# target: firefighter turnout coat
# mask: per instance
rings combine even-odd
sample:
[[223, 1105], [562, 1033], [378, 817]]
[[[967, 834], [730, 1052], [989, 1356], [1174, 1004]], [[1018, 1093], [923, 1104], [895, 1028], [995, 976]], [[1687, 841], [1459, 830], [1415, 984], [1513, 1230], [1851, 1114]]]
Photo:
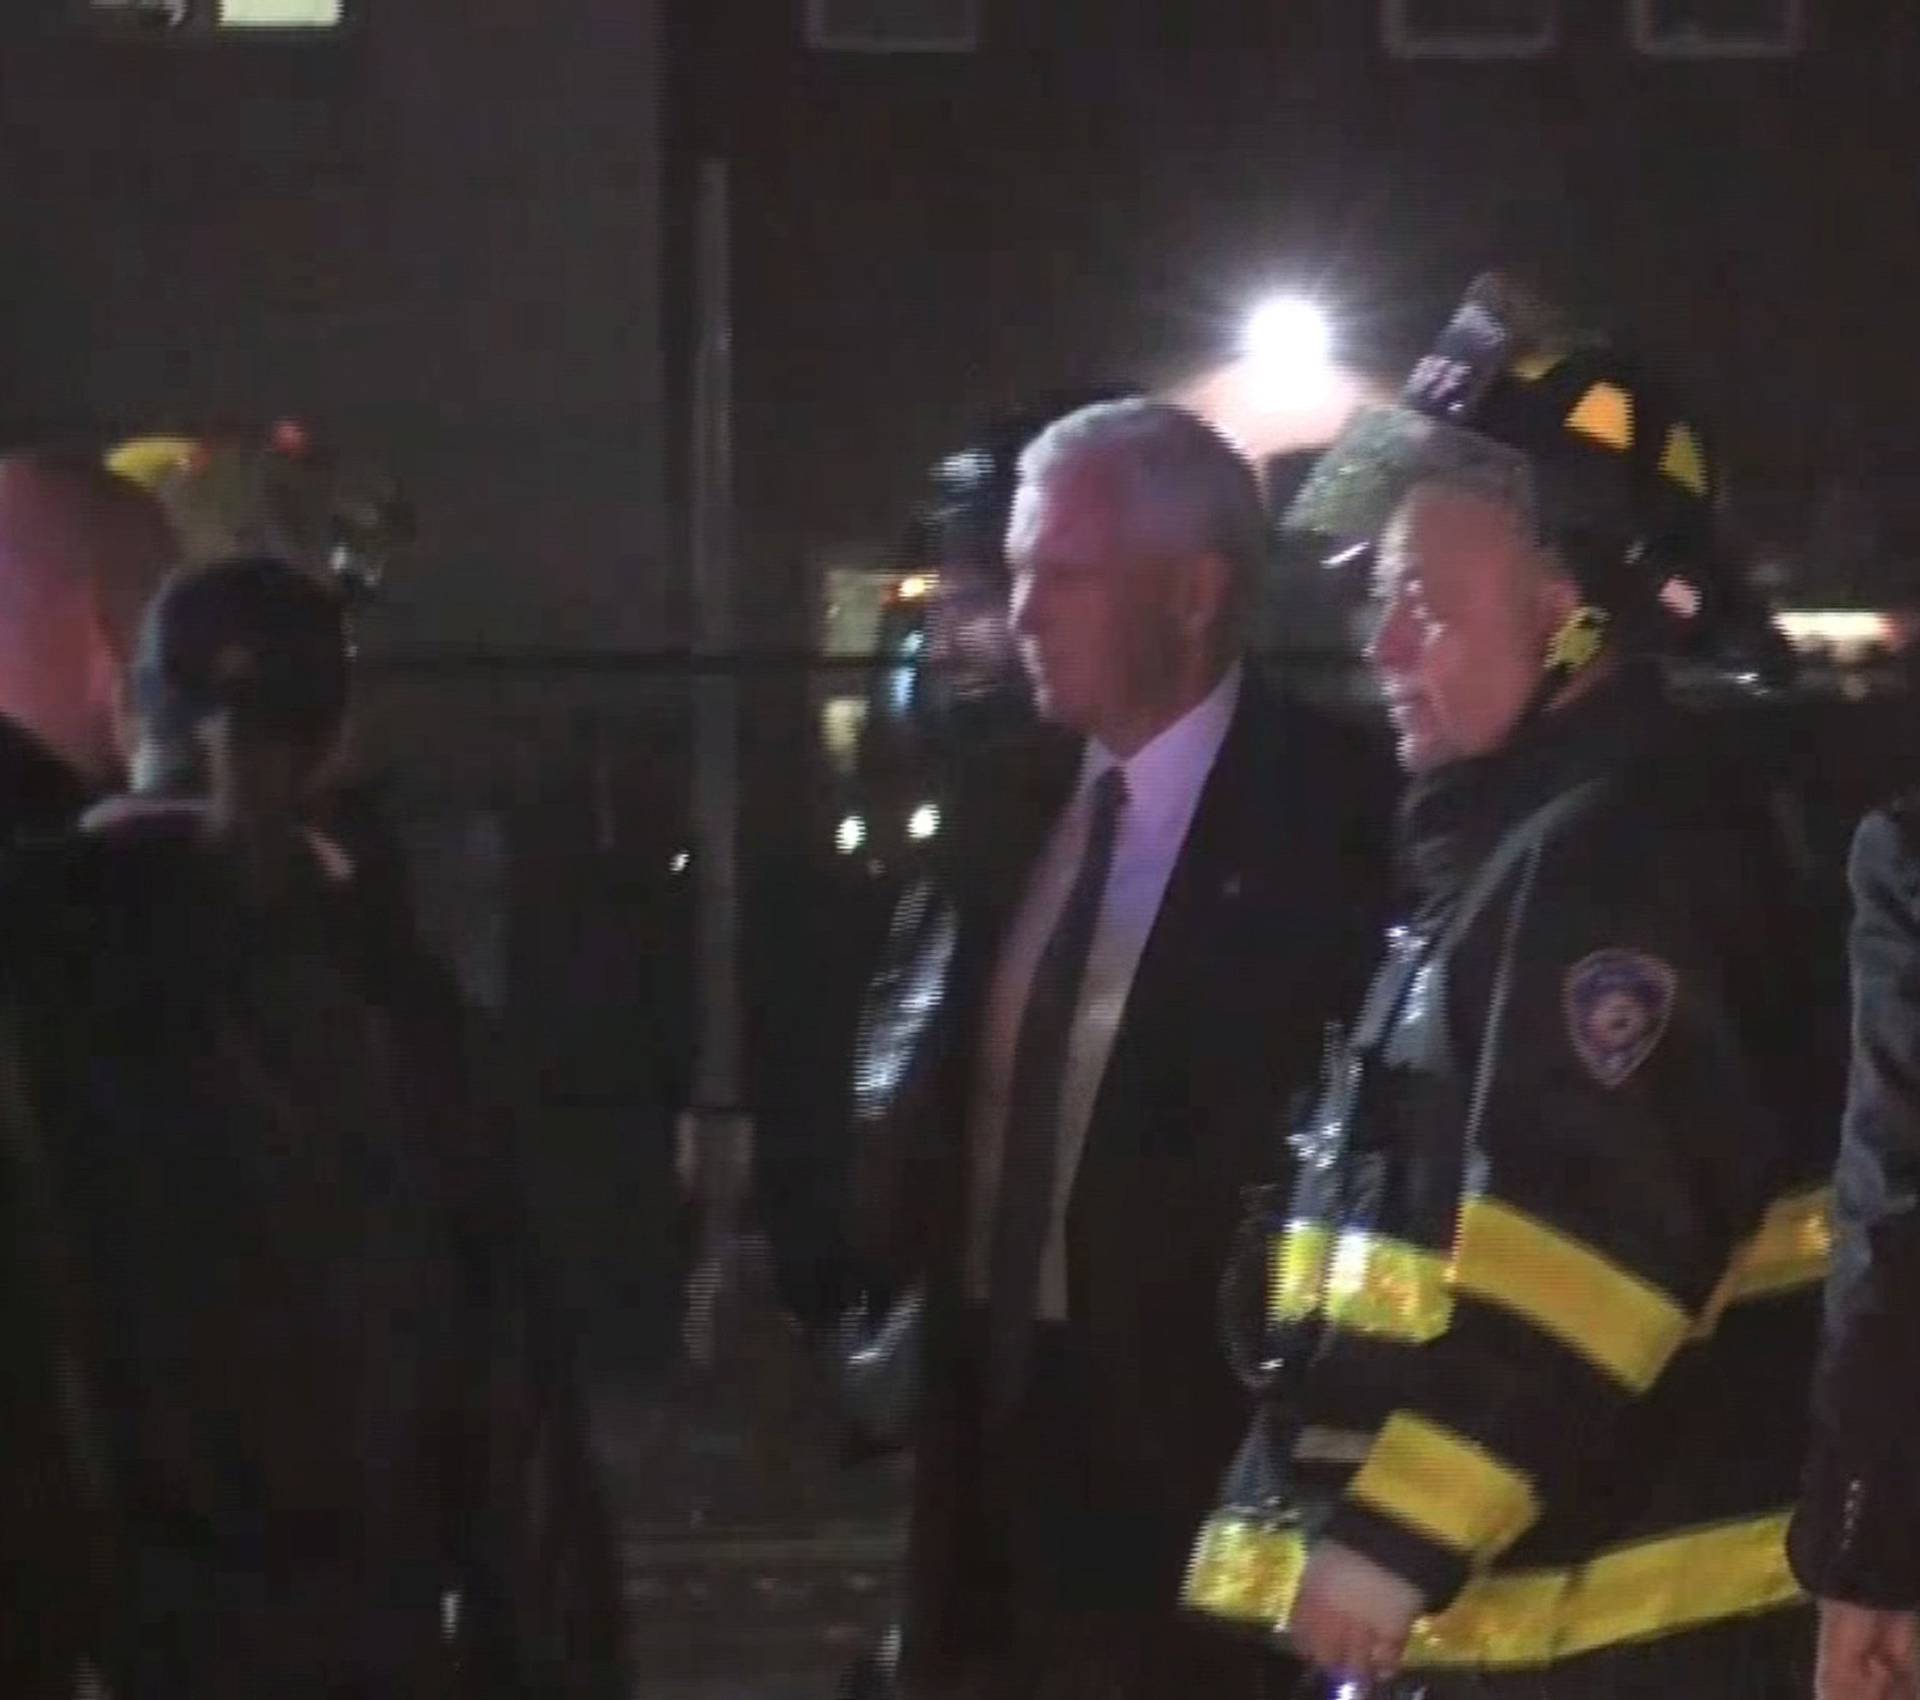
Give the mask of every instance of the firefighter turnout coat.
[[1783, 1542], [1805, 1437], [1803, 1412], [1828, 1248], [1827, 1195], [1841, 1068], [1802, 881], [1772, 824], [1763, 787], [1689, 757], [1690, 733], [1649, 672], [1626, 668], [1573, 705], [1538, 716], [1507, 750], [1416, 782], [1403, 823], [1403, 849], [1417, 893], [1350, 1035], [1335, 1040], [1318, 1106], [1292, 1136], [1301, 1160], [1293, 1197], [1259, 1227], [1264, 1269], [1257, 1350], [1269, 1382], [1258, 1422], [1196, 1547], [1185, 1591], [1191, 1610], [1282, 1633], [1310, 1544], [1334, 1540], [1417, 1585], [1427, 1602], [1407, 1654], [1412, 1668], [1527, 1669], [1799, 1603]]

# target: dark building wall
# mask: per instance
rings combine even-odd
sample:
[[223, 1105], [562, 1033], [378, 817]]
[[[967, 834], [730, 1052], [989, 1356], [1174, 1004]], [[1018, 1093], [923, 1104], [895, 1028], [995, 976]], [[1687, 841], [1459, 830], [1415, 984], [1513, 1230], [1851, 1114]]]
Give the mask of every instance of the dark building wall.
[[1157, 382], [1230, 353], [1241, 310], [1264, 287], [1288, 281], [1316, 286], [1343, 315], [1348, 351], [1392, 371], [1412, 356], [1474, 269], [1510, 263], [1626, 327], [1676, 365], [1727, 439], [1742, 504], [1763, 530], [1802, 528], [1832, 479], [1891, 486], [1918, 470], [1909, 419], [1920, 324], [1920, 116], [1915, 13], [1898, 0], [1812, 0], [1808, 51], [1788, 62], [1650, 62], [1626, 45], [1625, 0], [1574, 0], [1568, 41], [1548, 60], [1499, 64], [1395, 63], [1380, 49], [1372, 0], [1047, 0], [985, 0], [982, 51], [961, 57], [819, 55], [803, 47], [793, 0], [712, 0], [688, 32], [697, 118], [685, 133], [731, 152], [737, 170], [739, 439], [743, 545], [763, 622], [797, 608], [804, 556], [834, 539], [888, 534], [918, 470], [980, 414], [1051, 385], [1117, 377]]
[[0, 55], [0, 219], [7, 232], [0, 341], [0, 416], [8, 435], [101, 433], [301, 414], [349, 450], [388, 464], [414, 490], [423, 520], [422, 564], [378, 629], [431, 640], [571, 645], [654, 645], [678, 618], [663, 505], [659, 37], [653, 0], [559, 0], [536, 6], [474, 4], [469, 0], [370, 0], [363, 29], [329, 45], [105, 43], [59, 27], [17, 28]]
[[[384, 629], [429, 639], [652, 647], [681, 637], [684, 576], [665, 502], [684, 485], [683, 388], [660, 354], [689, 340], [684, 191], [692, 160], [715, 149], [734, 162], [739, 556], [747, 637], [802, 636], [808, 556], [837, 541], [891, 535], [918, 471], [977, 416], [1057, 384], [1174, 378], [1228, 352], [1245, 302], [1276, 281], [1314, 284], [1342, 311], [1349, 350], [1388, 369], [1406, 360], [1477, 266], [1516, 262], [1643, 334], [1682, 369], [1726, 433], [1744, 507], [1789, 534], [1849, 489], [1909, 491], [1917, 483], [1909, 422], [1920, 278], [1919, 20], [1901, 0], [1814, 0], [1810, 49], [1787, 63], [1650, 63], [1626, 50], [1622, 0], [1568, 4], [1572, 37], [1552, 59], [1515, 65], [1394, 64], [1379, 49], [1371, 0], [984, 0], [984, 47], [975, 56], [858, 58], [806, 50], [796, 0], [680, 0], [667, 14], [668, 55], [645, 0], [559, 0], [536, 8], [370, 0], [365, 30], [334, 51], [118, 49], [33, 30], [9, 40], [0, 70], [0, 201], [10, 238], [0, 295], [0, 423], [88, 432], [296, 410], [408, 476], [425, 515], [423, 565]], [[662, 57], [670, 69], [665, 195], [660, 150]]]

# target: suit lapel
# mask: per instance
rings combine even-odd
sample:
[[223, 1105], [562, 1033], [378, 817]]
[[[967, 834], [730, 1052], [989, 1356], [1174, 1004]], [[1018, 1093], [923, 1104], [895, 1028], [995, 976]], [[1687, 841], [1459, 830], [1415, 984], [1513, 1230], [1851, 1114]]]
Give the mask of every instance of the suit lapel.
[[1131, 1094], [1128, 1079], [1141, 1048], [1160, 1043], [1189, 997], [1194, 974], [1206, 972], [1214, 941], [1231, 928], [1246, 887], [1249, 851], [1254, 850], [1250, 793], [1261, 766], [1256, 748], [1264, 732], [1265, 705], [1261, 689], [1249, 673], [1221, 750], [1205, 783], [1136, 970], [1095, 1105], [1087, 1140], [1087, 1153], [1111, 1135]]
[[[993, 773], [991, 793], [980, 796], [978, 829], [954, 845], [958, 860], [950, 879], [960, 897], [961, 929], [956, 950], [953, 986], [946, 1008], [960, 1025], [954, 1048], [972, 1070], [1002, 945], [1042, 850], [1068, 798], [1080, 763], [1080, 742], [1046, 733]], [[969, 1072], [966, 1095], [972, 1096]]]

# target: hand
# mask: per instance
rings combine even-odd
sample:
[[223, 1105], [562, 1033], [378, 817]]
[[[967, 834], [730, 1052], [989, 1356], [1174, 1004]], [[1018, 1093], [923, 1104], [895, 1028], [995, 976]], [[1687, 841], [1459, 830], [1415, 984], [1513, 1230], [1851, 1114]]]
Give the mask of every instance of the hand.
[[1837, 1601], [1821, 1601], [1815, 1700], [1920, 1700], [1920, 1621], [1914, 1612], [1878, 1610]]
[[1339, 1545], [1323, 1544], [1313, 1549], [1289, 1621], [1289, 1640], [1304, 1657], [1323, 1670], [1338, 1676], [1385, 1679], [1398, 1673], [1421, 1601], [1418, 1591], [1398, 1577]]

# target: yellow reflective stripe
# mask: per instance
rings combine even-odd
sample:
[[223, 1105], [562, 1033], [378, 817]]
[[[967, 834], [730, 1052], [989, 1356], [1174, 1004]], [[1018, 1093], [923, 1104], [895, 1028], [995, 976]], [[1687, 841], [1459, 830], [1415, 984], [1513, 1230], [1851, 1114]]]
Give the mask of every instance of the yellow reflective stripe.
[[[1492, 1669], [1540, 1666], [1587, 1652], [1796, 1603], [1804, 1597], [1789, 1569], [1785, 1548], [1788, 1514], [1783, 1512], [1634, 1543], [1567, 1569], [1494, 1573], [1474, 1578], [1445, 1612], [1418, 1620], [1409, 1643], [1407, 1662], [1414, 1667], [1457, 1666]], [[1285, 1633], [1307, 1557], [1301, 1532], [1231, 1511], [1212, 1517], [1199, 1535], [1183, 1588], [1183, 1601], [1192, 1610]]]
[[1337, 1234], [1325, 1223], [1294, 1221], [1270, 1241], [1268, 1315], [1274, 1323], [1295, 1323], [1322, 1314], [1340, 1328], [1418, 1344], [1440, 1337], [1451, 1322], [1454, 1289], [1512, 1308], [1573, 1345], [1639, 1392], [1656, 1379], [1674, 1337], [1705, 1338], [1730, 1306], [1821, 1282], [1828, 1271], [1832, 1242], [1830, 1188], [1784, 1196], [1769, 1208], [1760, 1228], [1738, 1251], [1697, 1324], [1687, 1329], [1679, 1306], [1665, 1294], [1584, 1247], [1494, 1200], [1471, 1200], [1463, 1215], [1459, 1247], [1453, 1260], [1409, 1242], [1353, 1230]]
[[1423, 1343], [1444, 1333], [1452, 1317], [1446, 1259], [1439, 1253], [1386, 1237], [1351, 1231], [1336, 1235], [1324, 1224], [1292, 1222], [1270, 1247], [1269, 1320], [1287, 1324], [1321, 1314], [1340, 1328]]
[[1828, 1274], [1833, 1243], [1831, 1187], [1823, 1187], [1780, 1199], [1769, 1208], [1760, 1227], [1736, 1253], [1694, 1331], [1696, 1338], [1710, 1334], [1730, 1305], [1819, 1284]]
[[1352, 1498], [1463, 1554], [1482, 1558], [1503, 1551], [1539, 1517], [1539, 1504], [1531, 1479], [1463, 1435], [1411, 1413], [1399, 1412], [1388, 1419], [1365, 1463], [1346, 1489]]
[[1232, 1622], [1259, 1625], [1280, 1634], [1289, 1623], [1306, 1558], [1306, 1542], [1300, 1531], [1236, 1512], [1222, 1511], [1210, 1516], [1198, 1535], [1183, 1579], [1181, 1599], [1186, 1608]]
[[1475, 1198], [1464, 1208], [1451, 1276], [1456, 1289], [1513, 1311], [1566, 1343], [1637, 1394], [1651, 1386], [1692, 1327], [1693, 1318], [1668, 1295], [1588, 1247], [1493, 1199]]
[[1451, 1323], [1452, 1301], [1447, 1282], [1447, 1262], [1444, 1256], [1407, 1243], [1370, 1235], [1345, 1234], [1335, 1244], [1328, 1274], [1324, 1306], [1328, 1320], [1341, 1327], [1421, 1344], [1440, 1337]]
[[1269, 1321], [1284, 1324], [1301, 1321], [1320, 1313], [1334, 1236], [1326, 1224], [1301, 1221], [1291, 1223], [1269, 1242]]
[[1761, 1226], [1737, 1256], [1727, 1287], [1730, 1300], [1739, 1301], [1825, 1280], [1833, 1247], [1832, 1211], [1834, 1196], [1831, 1187], [1823, 1187], [1777, 1201], [1768, 1211]]

